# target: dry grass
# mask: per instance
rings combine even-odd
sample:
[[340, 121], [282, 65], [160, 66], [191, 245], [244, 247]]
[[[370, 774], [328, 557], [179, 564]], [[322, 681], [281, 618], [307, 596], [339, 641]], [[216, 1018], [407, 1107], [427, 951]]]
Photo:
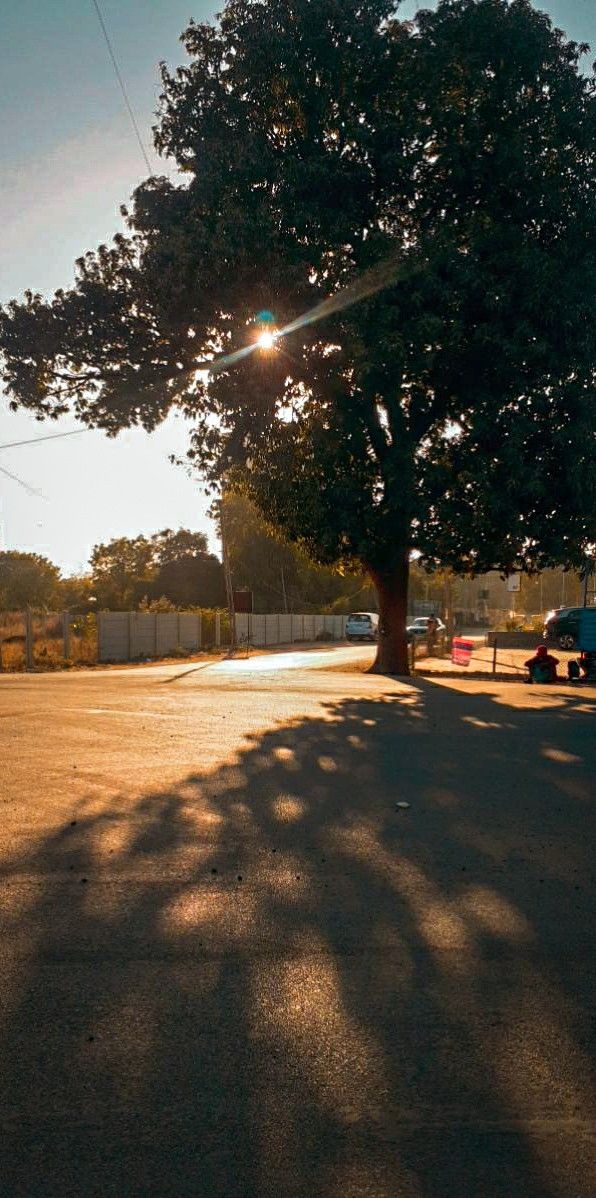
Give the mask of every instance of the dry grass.
[[[65, 659], [61, 615], [51, 614], [33, 616], [34, 654], [34, 668], [41, 670], [58, 670], [80, 665], [89, 666], [97, 664], [97, 638], [95, 617], [73, 617], [70, 635], [70, 657]], [[18, 672], [26, 669], [25, 621], [22, 613], [0, 613], [0, 668], [6, 672]]]

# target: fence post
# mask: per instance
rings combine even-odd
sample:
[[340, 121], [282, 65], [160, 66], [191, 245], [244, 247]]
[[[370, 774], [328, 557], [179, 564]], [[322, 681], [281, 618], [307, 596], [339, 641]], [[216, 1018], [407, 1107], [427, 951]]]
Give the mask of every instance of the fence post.
[[33, 632], [33, 621], [31, 609], [27, 608], [25, 616], [26, 642], [25, 646], [26, 656], [26, 668], [29, 670], [34, 668], [34, 655]]
[[62, 612], [63, 640], [63, 657], [65, 661], [70, 659], [71, 640], [70, 635], [70, 613], [67, 611]]
[[128, 614], [128, 661], [132, 660], [133, 636], [133, 626], [134, 614], [131, 610]]
[[199, 612], [197, 615], [197, 648], [200, 650], [202, 647], [202, 617]]
[[496, 673], [497, 657], [497, 635], [495, 632], [493, 639], [493, 650], [492, 673], [494, 677]]
[[218, 609], [215, 614], [215, 645], [218, 649], [221, 645], [221, 614]]
[[415, 635], [412, 635], [410, 646], [411, 669], [411, 673], [415, 675], [416, 663], [416, 640]]

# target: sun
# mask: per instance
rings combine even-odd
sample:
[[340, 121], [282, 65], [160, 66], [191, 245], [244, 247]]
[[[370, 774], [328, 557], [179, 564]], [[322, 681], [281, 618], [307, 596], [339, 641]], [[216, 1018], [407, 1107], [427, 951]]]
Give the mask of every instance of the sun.
[[269, 351], [274, 348], [275, 340], [275, 334], [269, 330], [264, 330], [259, 336], [257, 340], [257, 344], [259, 348], [265, 351]]

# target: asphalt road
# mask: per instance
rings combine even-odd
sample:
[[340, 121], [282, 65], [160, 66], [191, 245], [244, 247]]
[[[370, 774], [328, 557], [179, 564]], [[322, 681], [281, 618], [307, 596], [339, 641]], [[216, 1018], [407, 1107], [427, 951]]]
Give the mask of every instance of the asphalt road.
[[595, 1107], [590, 1062], [594, 1049], [594, 779], [596, 690], [437, 679], [401, 683], [347, 671], [360, 649], [262, 656], [246, 662], [0, 678], [0, 1194], [5, 1198], [454, 1198], [586, 1198], [594, 1193]]

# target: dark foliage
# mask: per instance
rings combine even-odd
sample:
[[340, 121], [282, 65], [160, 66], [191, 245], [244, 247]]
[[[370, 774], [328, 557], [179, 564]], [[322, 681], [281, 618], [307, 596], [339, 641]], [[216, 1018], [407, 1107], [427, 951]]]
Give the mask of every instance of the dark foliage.
[[[426, 562], [466, 571], [576, 565], [596, 533], [594, 420], [596, 179], [594, 80], [578, 70], [583, 47], [567, 41], [527, 0], [446, 0], [411, 23], [397, 21], [391, 0], [228, 0], [217, 26], [192, 23], [184, 36], [190, 63], [172, 74], [165, 68], [156, 146], [183, 171], [184, 181], [151, 178], [136, 191], [128, 217], [130, 234], [78, 260], [76, 285], [47, 303], [33, 293], [4, 311], [0, 332], [5, 384], [15, 403], [45, 416], [74, 409], [82, 420], [114, 432], [135, 422], [152, 429], [174, 405], [195, 417], [192, 455], [212, 483], [238, 469], [260, 510], [323, 564], [341, 559], [362, 564], [376, 581], [384, 627], [379, 659], [386, 668], [405, 668], [403, 630], [409, 551], [416, 547]], [[271, 309], [280, 326], [373, 269], [384, 284], [378, 293], [292, 334], [271, 355], [256, 354], [205, 383], [197, 364], [242, 347], [254, 337], [254, 314]]]

